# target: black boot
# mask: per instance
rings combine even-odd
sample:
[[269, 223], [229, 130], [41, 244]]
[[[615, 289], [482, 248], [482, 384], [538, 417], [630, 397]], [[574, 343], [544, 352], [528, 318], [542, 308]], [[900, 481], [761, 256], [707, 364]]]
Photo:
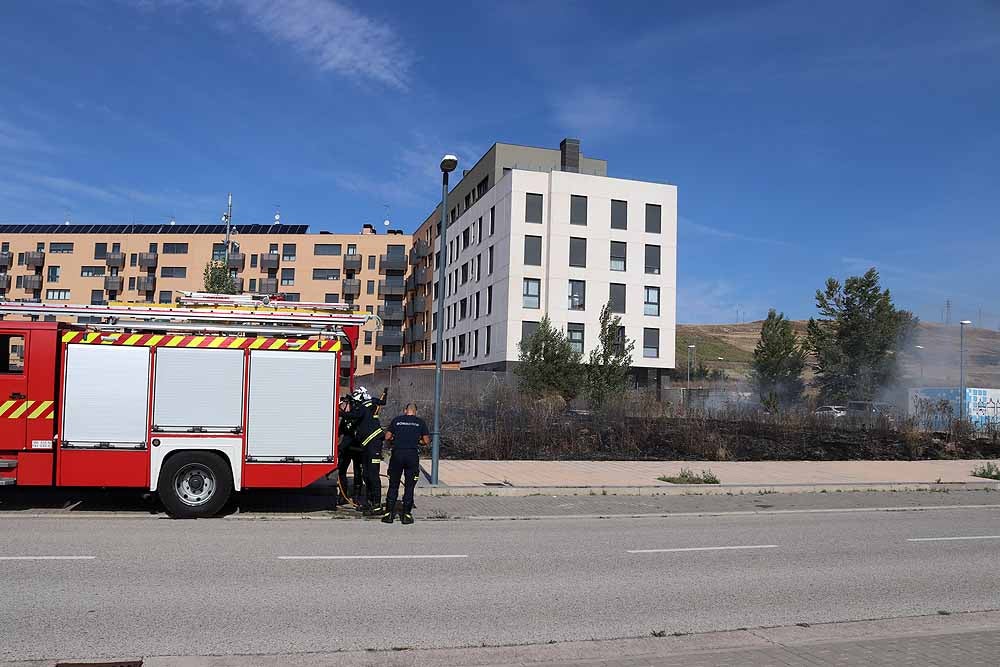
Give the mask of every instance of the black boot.
[[395, 517], [395, 512], [392, 508], [386, 507], [383, 513], [381, 518], [381, 522], [387, 524], [393, 524]]
[[401, 523], [405, 525], [409, 525], [414, 523], [414, 519], [411, 513], [405, 511], [401, 516]]

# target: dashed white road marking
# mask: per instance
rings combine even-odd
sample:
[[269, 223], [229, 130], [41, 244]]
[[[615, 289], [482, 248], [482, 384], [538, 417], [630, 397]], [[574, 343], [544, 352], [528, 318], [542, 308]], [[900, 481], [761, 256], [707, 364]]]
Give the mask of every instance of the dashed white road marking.
[[768, 549], [778, 548], [778, 545], [737, 545], [735, 546], [697, 547], [677, 548], [653, 549], [627, 550], [627, 553], [634, 554], [657, 553], [694, 552], [705, 551], [741, 550]]
[[360, 555], [338, 556], [316, 555], [290, 556], [279, 556], [278, 560], [375, 560], [386, 559], [390, 560], [411, 559], [457, 559], [468, 558], [468, 555], [452, 554], [427, 554], [421, 555]]
[[40, 556], [0, 556], [0, 561], [58, 561], [67, 560], [71, 561], [76, 560], [95, 560], [96, 556], [61, 556], [53, 555], [47, 556], [44, 555]]
[[988, 540], [1000, 539], [1000, 535], [984, 535], [982, 536], [965, 536], [943, 537], [910, 538], [906, 541], [910, 542], [923, 542], [946, 541]]

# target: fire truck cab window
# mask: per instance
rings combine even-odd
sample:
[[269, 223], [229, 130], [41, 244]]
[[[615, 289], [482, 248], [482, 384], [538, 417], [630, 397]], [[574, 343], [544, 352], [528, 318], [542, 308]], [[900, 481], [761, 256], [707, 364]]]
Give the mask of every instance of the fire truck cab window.
[[24, 340], [23, 336], [13, 335], [4, 335], [0, 337], [0, 374], [23, 374], [24, 368]]

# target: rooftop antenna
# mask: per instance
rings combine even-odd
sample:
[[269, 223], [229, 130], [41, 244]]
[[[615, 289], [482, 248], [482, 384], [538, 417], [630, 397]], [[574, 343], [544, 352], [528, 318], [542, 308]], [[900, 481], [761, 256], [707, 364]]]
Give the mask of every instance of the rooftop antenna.
[[277, 224], [281, 224], [280, 207], [280, 205], [275, 204], [276, 210], [274, 216], [274, 224], [279, 225]]
[[384, 203], [385, 213], [385, 217], [383, 223], [386, 228], [390, 227], [391, 223], [389, 216], [389, 205]]
[[172, 225], [170, 226], [176, 225], [176, 223], [175, 216], [172, 215], [170, 216], [169, 225]]

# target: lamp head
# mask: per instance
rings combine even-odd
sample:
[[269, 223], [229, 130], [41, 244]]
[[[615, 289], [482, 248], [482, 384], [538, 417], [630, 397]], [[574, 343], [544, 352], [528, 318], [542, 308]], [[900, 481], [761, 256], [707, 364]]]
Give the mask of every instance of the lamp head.
[[447, 154], [441, 159], [440, 166], [441, 171], [445, 173], [449, 173], [455, 170], [458, 165], [458, 157], [452, 154]]
[[969, 320], [963, 320], [959, 323], [962, 325], [971, 325], [973, 321]]

